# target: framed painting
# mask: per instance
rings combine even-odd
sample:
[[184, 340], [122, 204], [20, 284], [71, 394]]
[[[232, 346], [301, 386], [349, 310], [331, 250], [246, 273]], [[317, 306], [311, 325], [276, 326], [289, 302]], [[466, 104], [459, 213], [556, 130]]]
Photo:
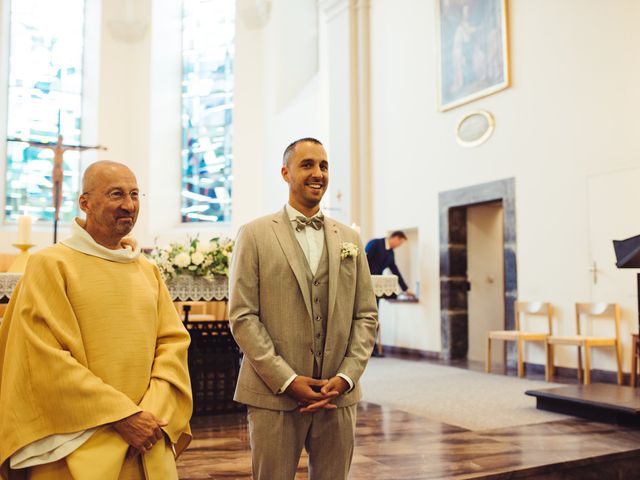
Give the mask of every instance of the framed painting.
[[437, 43], [439, 80], [438, 85], [438, 107], [442, 112], [506, 88], [510, 85], [509, 70], [508, 33], [507, 17], [508, 11], [507, 0], [436, 0]]

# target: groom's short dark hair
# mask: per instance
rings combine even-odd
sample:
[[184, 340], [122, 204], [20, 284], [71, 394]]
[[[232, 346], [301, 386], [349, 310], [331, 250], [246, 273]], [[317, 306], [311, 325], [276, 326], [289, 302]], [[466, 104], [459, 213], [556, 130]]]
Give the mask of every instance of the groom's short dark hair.
[[287, 146], [284, 152], [283, 157], [283, 165], [286, 165], [297, 144], [305, 142], [310, 142], [319, 145], [323, 146], [323, 144], [318, 140], [312, 137], [307, 137], [296, 140]]

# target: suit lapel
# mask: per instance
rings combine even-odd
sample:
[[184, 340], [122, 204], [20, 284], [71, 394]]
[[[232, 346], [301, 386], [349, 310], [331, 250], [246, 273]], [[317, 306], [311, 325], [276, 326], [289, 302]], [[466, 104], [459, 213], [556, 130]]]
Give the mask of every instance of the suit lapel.
[[332, 220], [325, 217], [325, 234], [327, 253], [329, 265], [329, 285], [328, 308], [328, 319], [331, 319], [336, 300], [338, 288], [338, 282], [341, 258], [341, 243], [336, 223]]
[[[305, 271], [305, 266], [302, 262], [296, 248], [295, 242], [297, 241], [289, 224], [289, 219], [285, 210], [281, 216], [276, 216], [273, 220], [273, 228], [284, 255], [290, 266], [295, 276], [298, 283], [310, 318], [312, 317], [312, 313], [309, 289]], [[273, 279], [273, 281], [278, 281], [278, 279]]]

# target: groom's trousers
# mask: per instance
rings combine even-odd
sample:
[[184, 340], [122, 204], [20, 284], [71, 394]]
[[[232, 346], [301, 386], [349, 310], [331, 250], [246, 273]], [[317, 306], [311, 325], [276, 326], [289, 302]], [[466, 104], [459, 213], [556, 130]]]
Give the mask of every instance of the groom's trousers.
[[357, 404], [349, 406], [330, 410], [322, 409], [313, 413], [301, 413], [297, 410], [289, 411], [277, 411], [248, 406], [248, 417], [254, 480], [294, 480], [303, 446], [309, 454], [309, 480], [347, 480], [349, 470], [353, 454]]

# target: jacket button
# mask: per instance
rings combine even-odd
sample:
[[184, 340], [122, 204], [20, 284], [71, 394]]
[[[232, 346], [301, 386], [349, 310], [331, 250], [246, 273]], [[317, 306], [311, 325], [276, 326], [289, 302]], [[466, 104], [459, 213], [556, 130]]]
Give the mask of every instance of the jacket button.
[[320, 282], [316, 280], [313, 282], [314, 287], [315, 286], [319, 286], [320, 284]]
[[319, 304], [319, 298], [315, 298], [314, 302], [317, 304], [318, 302]]
[[315, 319], [316, 321], [320, 321], [321, 320], [321, 316], [317, 316]]

